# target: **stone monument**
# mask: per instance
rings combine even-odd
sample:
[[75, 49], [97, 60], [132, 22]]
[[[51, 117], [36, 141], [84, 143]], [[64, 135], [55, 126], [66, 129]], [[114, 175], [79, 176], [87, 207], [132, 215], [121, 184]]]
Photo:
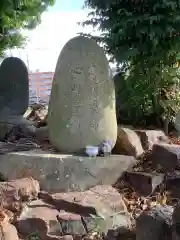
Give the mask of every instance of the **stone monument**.
[[82, 152], [87, 145], [99, 145], [104, 140], [111, 140], [114, 147], [117, 136], [117, 127], [115, 103], [115, 93], [114, 84], [109, 73], [109, 65], [102, 48], [94, 41], [82, 36], [78, 36], [67, 42], [61, 52], [56, 67], [52, 87], [49, 105], [48, 118], [48, 125], [50, 141], [59, 151], [65, 152], [78, 153]]
[[28, 70], [24, 62], [20, 59], [16, 57], [9, 57], [4, 59], [0, 66], [0, 139], [3, 140], [7, 133], [15, 126], [20, 126], [24, 129], [23, 131], [27, 130], [25, 126], [30, 125], [27, 120], [23, 118], [23, 114], [24, 114], [28, 106], [29, 98], [29, 85]]
[[23, 115], [26, 110], [28, 106], [29, 98], [29, 86], [28, 71], [26, 66], [22, 60], [18, 58], [14, 57], [8, 57], [1, 63], [0, 68], [0, 81], [1, 85], [0, 90], [0, 115], [2, 116], [3, 114], [8, 115]]

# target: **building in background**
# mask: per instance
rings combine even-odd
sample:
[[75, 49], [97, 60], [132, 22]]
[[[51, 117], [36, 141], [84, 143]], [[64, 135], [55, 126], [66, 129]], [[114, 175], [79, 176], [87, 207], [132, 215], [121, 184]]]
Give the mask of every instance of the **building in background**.
[[[28, 69], [29, 73], [29, 97], [30, 97], [29, 101], [30, 105], [34, 103], [48, 104], [49, 101], [52, 84], [54, 74], [53, 69], [55, 69], [55, 65], [55, 63], [53, 64], [54, 66], [48, 67], [49, 68], [47, 69], [52, 71], [43, 72], [44, 69], [46, 69], [45, 65], [42, 70], [42, 68], [38, 65], [33, 68], [32, 63], [32, 58], [30, 62], [30, 57], [28, 53], [28, 52], [23, 49], [16, 49], [16, 48], [12, 50], [7, 50], [6, 53], [5, 57], [11, 57], [9, 56], [19, 57], [26, 65]], [[37, 55], [41, 55], [48, 56], [49, 52], [49, 48], [34, 48], [32, 53], [36, 56]], [[116, 73], [116, 67], [110, 64], [110, 66], [112, 73], [113, 77]], [[3, 59], [4, 58], [0, 58], [0, 65]], [[40, 67], [41, 70], [35, 70], [36, 68]], [[58, 57], [59, 52], [56, 56]]]
[[34, 72], [29, 72], [29, 98], [30, 96], [29, 103], [30, 105], [34, 103], [48, 104], [51, 90], [54, 73], [52, 72], [41, 72], [38, 71]]
[[[34, 103], [48, 104], [50, 96], [51, 91], [54, 72], [39, 72], [39, 70], [36, 70], [36, 72], [29, 72], [29, 97], [30, 95], [29, 103], [30, 105]], [[113, 68], [111, 69], [113, 77], [116, 73], [116, 68]]]

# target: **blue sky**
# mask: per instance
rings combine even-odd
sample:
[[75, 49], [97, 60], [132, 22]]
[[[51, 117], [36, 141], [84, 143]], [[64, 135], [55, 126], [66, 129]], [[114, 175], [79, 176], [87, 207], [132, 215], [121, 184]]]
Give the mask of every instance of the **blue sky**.
[[55, 69], [56, 63], [61, 50], [68, 40], [76, 36], [78, 32], [92, 33], [93, 28], [88, 26], [84, 28], [80, 26], [78, 26], [77, 22], [81, 22], [86, 19], [89, 11], [88, 9], [82, 9], [85, 0], [56, 0], [56, 4], [52, 7], [48, 9], [48, 11], [42, 14], [42, 20], [41, 24], [37, 26], [35, 30], [22, 32], [28, 37], [28, 41], [24, 49], [16, 49], [10, 52], [10, 55], [16, 56], [21, 58], [28, 66], [31, 71], [37, 71], [35, 70], [44, 71], [54, 71]]
[[84, 0], [56, 0], [56, 2], [54, 6], [49, 9], [49, 11], [62, 11], [60, 10], [64, 11], [77, 10], [81, 9], [84, 3]]

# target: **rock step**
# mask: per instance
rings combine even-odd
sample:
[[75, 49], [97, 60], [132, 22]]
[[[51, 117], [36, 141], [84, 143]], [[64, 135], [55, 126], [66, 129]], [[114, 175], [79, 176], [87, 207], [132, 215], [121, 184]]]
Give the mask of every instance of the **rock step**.
[[[100, 185], [83, 192], [75, 192], [51, 194], [44, 192], [40, 192], [38, 182], [31, 178], [23, 178], [25, 179], [20, 179], [9, 182], [0, 183], [0, 187], [2, 190], [0, 198], [4, 200], [1, 212], [0, 212], [2, 228], [0, 230], [0, 234], [8, 228], [7, 240], [11, 240], [12, 238], [10, 233], [14, 234], [15, 238], [14, 239], [18, 239], [18, 234], [27, 238], [27, 237], [35, 233], [41, 239], [59, 239], [59, 237], [71, 235], [72, 236], [84, 236], [92, 232], [97, 231], [104, 234], [108, 233], [109, 229], [124, 228], [128, 228], [131, 223], [129, 214], [128, 214], [126, 206], [120, 193], [116, 189], [109, 185]], [[13, 223], [17, 228], [10, 224]]]
[[88, 189], [97, 185], [113, 185], [122, 175], [126, 171], [133, 168], [132, 167], [136, 162], [135, 158], [130, 156], [117, 155], [113, 155], [104, 157], [95, 157], [93, 158], [85, 156], [58, 154], [54, 154], [37, 149], [33, 150], [16, 152], [11, 152], [6, 154], [0, 155], [0, 172], [5, 179], [11, 180], [22, 177], [27, 176], [31, 176], [35, 179], [39, 181], [41, 189], [50, 192], [56, 192], [79, 191], [83, 191]]

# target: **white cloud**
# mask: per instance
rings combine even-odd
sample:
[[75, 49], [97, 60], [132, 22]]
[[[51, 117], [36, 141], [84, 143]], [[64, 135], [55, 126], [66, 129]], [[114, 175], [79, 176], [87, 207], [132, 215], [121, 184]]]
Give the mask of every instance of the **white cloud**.
[[78, 11], [65, 12], [61, 11], [55, 12], [47, 12], [42, 15], [42, 22], [35, 30], [25, 32], [29, 39], [29, 40], [24, 50], [12, 50], [13, 56], [21, 57], [27, 64], [27, 59], [29, 59], [29, 66], [30, 70], [34, 70], [38, 69], [41, 71], [54, 71], [57, 59], [61, 50], [66, 42], [71, 38], [75, 36], [79, 32], [83, 32], [90, 33], [93, 29], [89, 27], [82, 28], [82, 26], [78, 26], [77, 22], [85, 20], [87, 18], [88, 10], [76, 10]]

